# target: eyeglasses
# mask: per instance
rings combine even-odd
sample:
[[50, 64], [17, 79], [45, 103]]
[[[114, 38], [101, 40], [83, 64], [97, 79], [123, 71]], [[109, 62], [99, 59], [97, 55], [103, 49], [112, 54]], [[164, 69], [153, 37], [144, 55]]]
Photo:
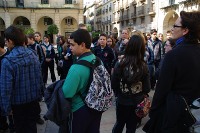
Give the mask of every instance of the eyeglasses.
[[177, 28], [183, 28], [183, 26], [175, 25], [174, 23], [173, 28], [179, 27]]

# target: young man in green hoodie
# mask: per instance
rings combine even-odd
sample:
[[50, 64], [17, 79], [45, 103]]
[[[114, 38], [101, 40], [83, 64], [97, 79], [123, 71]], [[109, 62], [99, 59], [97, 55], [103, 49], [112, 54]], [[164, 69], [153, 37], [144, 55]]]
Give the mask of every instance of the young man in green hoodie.
[[[100, 128], [100, 124], [102, 113], [91, 109], [85, 105], [85, 104], [80, 95], [80, 93], [84, 96], [86, 92], [87, 85], [89, 80], [90, 72], [90, 68], [82, 65], [75, 64], [73, 65], [72, 65], [69, 71], [65, 81], [62, 88], [65, 98], [70, 99], [71, 99], [72, 103], [72, 116], [70, 117], [74, 118], [70, 120], [71, 125], [71, 129], [70, 129], [72, 133], [99, 133]], [[91, 62], [92, 62], [92, 60], [96, 59], [95, 55], [90, 51], [91, 39], [90, 35], [88, 31], [84, 29], [79, 29], [71, 34], [70, 37], [69, 41], [71, 46], [70, 46], [72, 53], [78, 57], [78, 60], [85, 60]]]

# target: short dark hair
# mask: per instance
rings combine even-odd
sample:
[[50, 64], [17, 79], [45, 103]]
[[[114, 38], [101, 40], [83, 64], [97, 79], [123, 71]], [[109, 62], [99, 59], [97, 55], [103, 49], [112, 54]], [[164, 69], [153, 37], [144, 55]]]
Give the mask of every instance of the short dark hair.
[[12, 25], [10, 26], [6, 29], [4, 33], [5, 35], [6, 40], [12, 40], [15, 46], [23, 46], [25, 42], [25, 35], [22, 30]]
[[79, 29], [75, 31], [70, 35], [70, 39], [74, 39], [74, 43], [75, 42], [79, 45], [84, 42], [85, 43], [85, 47], [88, 49], [90, 49], [91, 43], [91, 39], [90, 35], [88, 31], [84, 29]]
[[80, 28], [85, 27], [87, 28], [87, 26], [85, 24], [81, 23], [78, 25], [78, 29], [82, 29]]
[[107, 34], [103, 33], [102, 34], [101, 32], [100, 37], [102, 36], [106, 37], [107, 40]]
[[169, 30], [165, 33], [167, 34], [171, 34], [171, 31]]
[[190, 12], [181, 11], [180, 14], [181, 19], [181, 23], [183, 27], [183, 28], [187, 28], [189, 31], [185, 36], [184, 34], [185, 40], [186, 42], [193, 43], [198, 43], [198, 42], [200, 39], [200, 24], [199, 26], [200, 18], [200, 11], [196, 11]]
[[47, 38], [50, 39], [50, 36], [47, 34], [46, 34], [43, 36]]
[[157, 34], [157, 30], [155, 29], [151, 29], [150, 33], [153, 34], [155, 31]]
[[41, 38], [41, 33], [40, 32], [36, 32], [33, 34], [38, 34]]
[[26, 36], [27, 38], [35, 40], [34, 35], [35, 34], [27, 34]]
[[176, 43], [174, 39], [170, 38], [166, 41], [170, 41], [169, 42], [172, 48], [173, 47], [174, 47]]
[[0, 47], [3, 48], [4, 48], [5, 44], [5, 39], [4, 38], [0, 36]]

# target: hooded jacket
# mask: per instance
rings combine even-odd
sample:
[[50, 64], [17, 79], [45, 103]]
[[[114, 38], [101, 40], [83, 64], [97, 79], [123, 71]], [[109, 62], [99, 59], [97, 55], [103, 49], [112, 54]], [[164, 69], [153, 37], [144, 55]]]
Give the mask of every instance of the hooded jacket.
[[41, 70], [40, 63], [36, 54], [36, 53], [29, 49], [23, 46], [16, 46], [9, 52], [11, 53], [7, 55], [3, 58], [2, 62], [0, 80], [0, 103], [3, 115], [7, 115], [10, 113], [11, 109], [11, 105], [18, 105], [32, 102], [41, 98], [41, 88], [42, 90], [44, 86], [43, 84]]

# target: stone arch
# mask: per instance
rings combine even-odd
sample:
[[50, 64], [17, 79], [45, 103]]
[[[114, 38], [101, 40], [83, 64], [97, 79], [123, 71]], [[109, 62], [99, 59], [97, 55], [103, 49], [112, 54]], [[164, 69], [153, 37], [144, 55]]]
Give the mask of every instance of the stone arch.
[[0, 17], [0, 36], [4, 37], [4, 32], [6, 28], [5, 24], [5, 20], [4, 22], [3, 18]]
[[24, 29], [31, 28], [31, 24], [28, 18], [23, 16], [20, 16], [16, 17], [13, 21], [13, 25], [20, 26], [22, 26]]
[[178, 15], [175, 11], [171, 10], [173, 11], [169, 11], [164, 18], [163, 25], [163, 32], [165, 36], [165, 33], [169, 30], [171, 30], [172, 26], [175, 22], [179, 16]]
[[42, 37], [46, 34], [47, 34], [47, 30], [49, 25], [54, 24], [54, 22], [52, 18], [48, 16], [43, 16], [39, 18], [36, 24], [37, 30], [37, 31], [41, 33]]
[[71, 16], [66, 16], [68, 17], [64, 17], [61, 21], [60, 25], [62, 28], [60, 30], [61, 35], [65, 36], [66, 37], [67, 37], [73, 32], [78, 29], [78, 22], [75, 18]]

